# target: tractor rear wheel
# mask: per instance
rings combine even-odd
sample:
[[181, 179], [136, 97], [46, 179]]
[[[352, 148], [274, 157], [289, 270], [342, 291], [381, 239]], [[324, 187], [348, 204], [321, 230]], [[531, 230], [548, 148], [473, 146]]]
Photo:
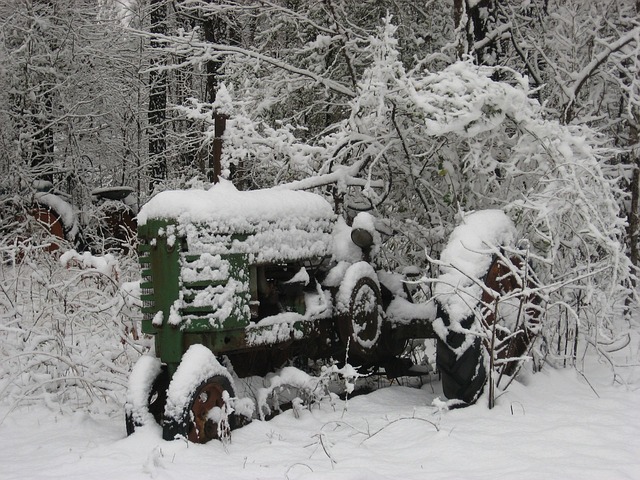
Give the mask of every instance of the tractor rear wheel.
[[438, 338], [436, 350], [436, 364], [441, 377], [443, 392], [448, 399], [459, 400], [465, 404], [473, 404], [478, 398], [482, 392], [487, 378], [485, 369], [482, 360], [481, 343], [479, 339], [464, 351], [460, 357], [442, 340]]
[[[474, 313], [459, 323], [463, 330], [471, 330], [477, 315], [480, 319], [486, 334], [497, 322], [500, 326], [495, 337], [506, 344], [502, 349], [495, 349], [488, 340], [482, 340], [479, 336], [471, 341], [469, 336], [474, 334], [451, 330], [449, 318], [439, 304], [437, 317], [441, 319], [447, 329], [446, 338], [437, 338], [436, 364], [441, 375], [444, 395], [450, 399], [456, 399], [468, 404], [474, 403], [481, 394], [487, 379], [487, 372], [484, 359], [491, 355], [497, 360], [503, 360], [500, 372], [509, 375], [515, 374], [520, 363], [520, 359], [526, 352], [535, 338], [535, 334], [528, 325], [538, 323], [539, 310], [531, 307], [524, 308], [521, 313], [525, 320], [514, 326], [507, 324], [504, 314], [496, 318], [495, 313], [488, 307], [496, 301], [492, 292], [502, 295], [522, 289], [512, 272], [498, 256], [494, 256], [486, 274], [482, 280], [487, 287], [483, 292]], [[541, 303], [541, 298], [534, 293], [516, 300], [534, 306]], [[509, 259], [514, 266], [521, 267], [523, 262], [517, 257]], [[469, 345], [461, 353], [460, 348], [465, 343]], [[518, 311], [518, 305], [510, 306], [513, 311]], [[503, 303], [502, 312], [507, 311]]]

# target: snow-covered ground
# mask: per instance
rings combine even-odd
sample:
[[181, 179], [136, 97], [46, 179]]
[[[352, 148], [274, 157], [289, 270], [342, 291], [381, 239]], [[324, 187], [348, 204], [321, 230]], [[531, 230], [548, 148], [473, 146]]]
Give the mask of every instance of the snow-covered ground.
[[535, 375], [529, 374], [523, 383], [513, 383], [491, 411], [483, 401], [470, 408], [446, 411], [437, 408], [441, 388], [436, 377], [420, 388], [395, 385], [331, 404], [327, 401], [309, 410], [285, 412], [268, 421], [257, 420], [233, 433], [230, 445], [214, 441], [202, 446], [181, 441], [163, 442], [159, 428], [145, 427], [126, 437], [122, 410], [113, 405], [96, 406], [97, 413], [59, 413], [43, 406], [0, 411], [0, 478], [5, 479], [183, 479], [187, 478], [258, 479], [524, 479], [640, 479], [640, 390], [612, 385], [602, 366], [592, 364], [584, 377], [572, 368], [558, 370], [547, 367]]

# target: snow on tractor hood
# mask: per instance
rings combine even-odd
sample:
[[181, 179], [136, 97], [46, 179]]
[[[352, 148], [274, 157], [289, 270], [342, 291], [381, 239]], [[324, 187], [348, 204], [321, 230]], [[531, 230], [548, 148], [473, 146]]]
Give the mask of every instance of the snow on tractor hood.
[[[198, 189], [161, 192], [142, 207], [137, 217], [139, 226], [159, 221], [168, 225], [163, 233], [169, 239], [172, 234], [186, 238], [190, 252], [215, 254], [234, 253], [249, 254], [252, 262], [288, 261], [330, 255], [332, 248], [331, 232], [336, 221], [336, 217], [330, 204], [320, 196], [309, 192], [275, 188], [239, 192], [229, 180], [222, 180], [207, 190]], [[221, 236], [234, 236], [235, 240], [225, 241]], [[239, 240], [236, 235], [247, 236]]]
[[199, 189], [166, 191], [159, 193], [143, 206], [138, 216], [138, 224], [145, 224], [148, 219], [172, 219], [184, 224], [190, 223], [197, 224], [204, 223], [217, 225], [222, 229], [236, 233], [264, 222], [276, 222], [281, 220], [298, 218], [314, 220], [321, 219], [334, 220], [335, 216], [330, 204], [320, 196], [309, 192], [297, 191], [275, 188], [246, 191], [238, 191], [230, 181], [221, 179], [219, 183], [215, 184], [208, 190]]

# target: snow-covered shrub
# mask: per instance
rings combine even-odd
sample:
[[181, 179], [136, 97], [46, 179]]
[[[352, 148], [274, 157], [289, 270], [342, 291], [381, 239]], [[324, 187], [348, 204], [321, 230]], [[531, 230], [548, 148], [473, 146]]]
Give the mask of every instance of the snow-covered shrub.
[[1, 263], [0, 269], [0, 397], [12, 406], [37, 402], [49, 404], [55, 409], [72, 408], [99, 408], [99, 404], [106, 403], [107, 408], [120, 408], [131, 367], [141, 353], [149, 349], [149, 342], [137, 337], [139, 312], [130, 307], [137, 301], [130, 297], [136, 290], [134, 284], [124, 282], [137, 277], [137, 268], [132, 258], [117, 259], [111, 255], [100, 257], [68, 251], [60, 257], [51, 252], [22, 251], [21, 261]]
[[513, 73], [515, 85], [492, 81], [489, 76], [494, 70], [486, 70], [462, 62], [434, 75], [422, 85], [423, 92], [416, 88], [428, 133], [450, 147], [443, 147], [441, 155], [451, 159], [444, 162], [441, 175], [450, 181], [450, 193], [455, 196], [457, 209], [470, 210], [496, 206], [505, 210], [516, 224], [518, 236], [531, 241], [531, 260], [542, 284], [548, 307], [547, 335], [553, 337], [558, 330], [558, 324], [566, 314], [574, 319], [576, 328], [590, 338], [599, 338], [608, 342], [625, 333], [624, 316], [625, 303], [629, 298], [632, 273], [624, 246], [625, 222], [620, 209], [624, 196], [618, 185], [618, 170], [607, 162], [612, 151], [604, 148], [596, 134], [587, 128], [570, 127], [545, 119], [540, 106], [529, 98], [526, 80]]

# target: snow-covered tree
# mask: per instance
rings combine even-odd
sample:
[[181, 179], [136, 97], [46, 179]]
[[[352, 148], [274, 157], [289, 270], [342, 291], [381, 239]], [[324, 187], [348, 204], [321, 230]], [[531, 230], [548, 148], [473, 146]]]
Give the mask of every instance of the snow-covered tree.
[[[3, 61], [0, 70], [0, 169], [3, 194], [32, 193], [34, 178], [48, 180], [76, 206], [83, 208], [93, 187], [126, 184], [135, 188], [142, 202], [152, 188], [180, 187], [206, 179], [216, 114], [228, 116], [223, 152], [224, 172], [242, 189], [276, 185], [313, 190], [327, 196], [349, 221], [359, 210], [368, 210], [386, 222], [388, 234], [380, 261], [389, 269], [418, 264], [432, 279], [437, 273], [426, 257], [437, 258], [454, 226], [472, 211], [493, 207], [506, 211], [529, 244], [529, 256], [548, 306], [547, 339], [557, 345], [574, 339], [576, 332], [603, 352], [625, 336], [635, 280], [625, 247], [626, 238], [632, 264], [639, 263], [637, 210], [640, 195], [637, 153], [638, 129], [638, 6], [632, 0], [583, 2], [575, 0], [487, 1], [449, 0], [381, 2], [377, 0], [271, 1], [147, 1], [109, 2], [26, 0], [0, 3], [0, 50]], [[14, 232], [15, 217], [2, 232]]]
[[[387, 219], [396, 235], [388, 242], [387, 268], [419, 262], [426, 268], [424, 253], [436, 258], [449, 231], [467, 212], [487, 208], [500, 208], [508, 212], [516, 223], [520, 235], [531, 242], [531, 255], [543, 286], [541, 293], [547, 299], [553, 323], [570, 314], [587, 338], [613, 342], [624, 331], [624, 310], [633, 278], [625, 248], [624, 193], [619, 186], [620, 170], [610, 160], [616, 152], [593, 130], [585, 126], [568, 126], [547, 117], [545, 109], [534, 99], [527, 78], [508, 68], [478, 66], [467, 60], [433, 72], [424, 67], [407, 69], [402, 61], [396, 27], [388, 16], [378, 31], [359, 44], [362, 59], [368, 59], [353, 87], [305, 69], [297, 73], [296, 82], [324, 83], [327, 90], [344, 98], [342, 108], [346, 114], [310, 139], [293, 125], [291, 118], [270, 121], [274, 111], [261, 108], [262, 97], [253, 95], [251, 82], [230, 84], [231, 96], [219, 99], [218, 106], [231, 114], [225, 141], [225, 155], [229, 164], [250, 165], [257, 182], [287, 183], [292, 188], [316, 188], [331, 184], [334, 201], [350, 217], [361, 209], [370, 209]], [[233, 55], [230, 65], [251, 55], [247, 52], [211, 45], [202, 55]], [[292, 65], [269, 59], [279, 75], [292, 74]], [[202, 105], [191, 113], [204, 118]]]

